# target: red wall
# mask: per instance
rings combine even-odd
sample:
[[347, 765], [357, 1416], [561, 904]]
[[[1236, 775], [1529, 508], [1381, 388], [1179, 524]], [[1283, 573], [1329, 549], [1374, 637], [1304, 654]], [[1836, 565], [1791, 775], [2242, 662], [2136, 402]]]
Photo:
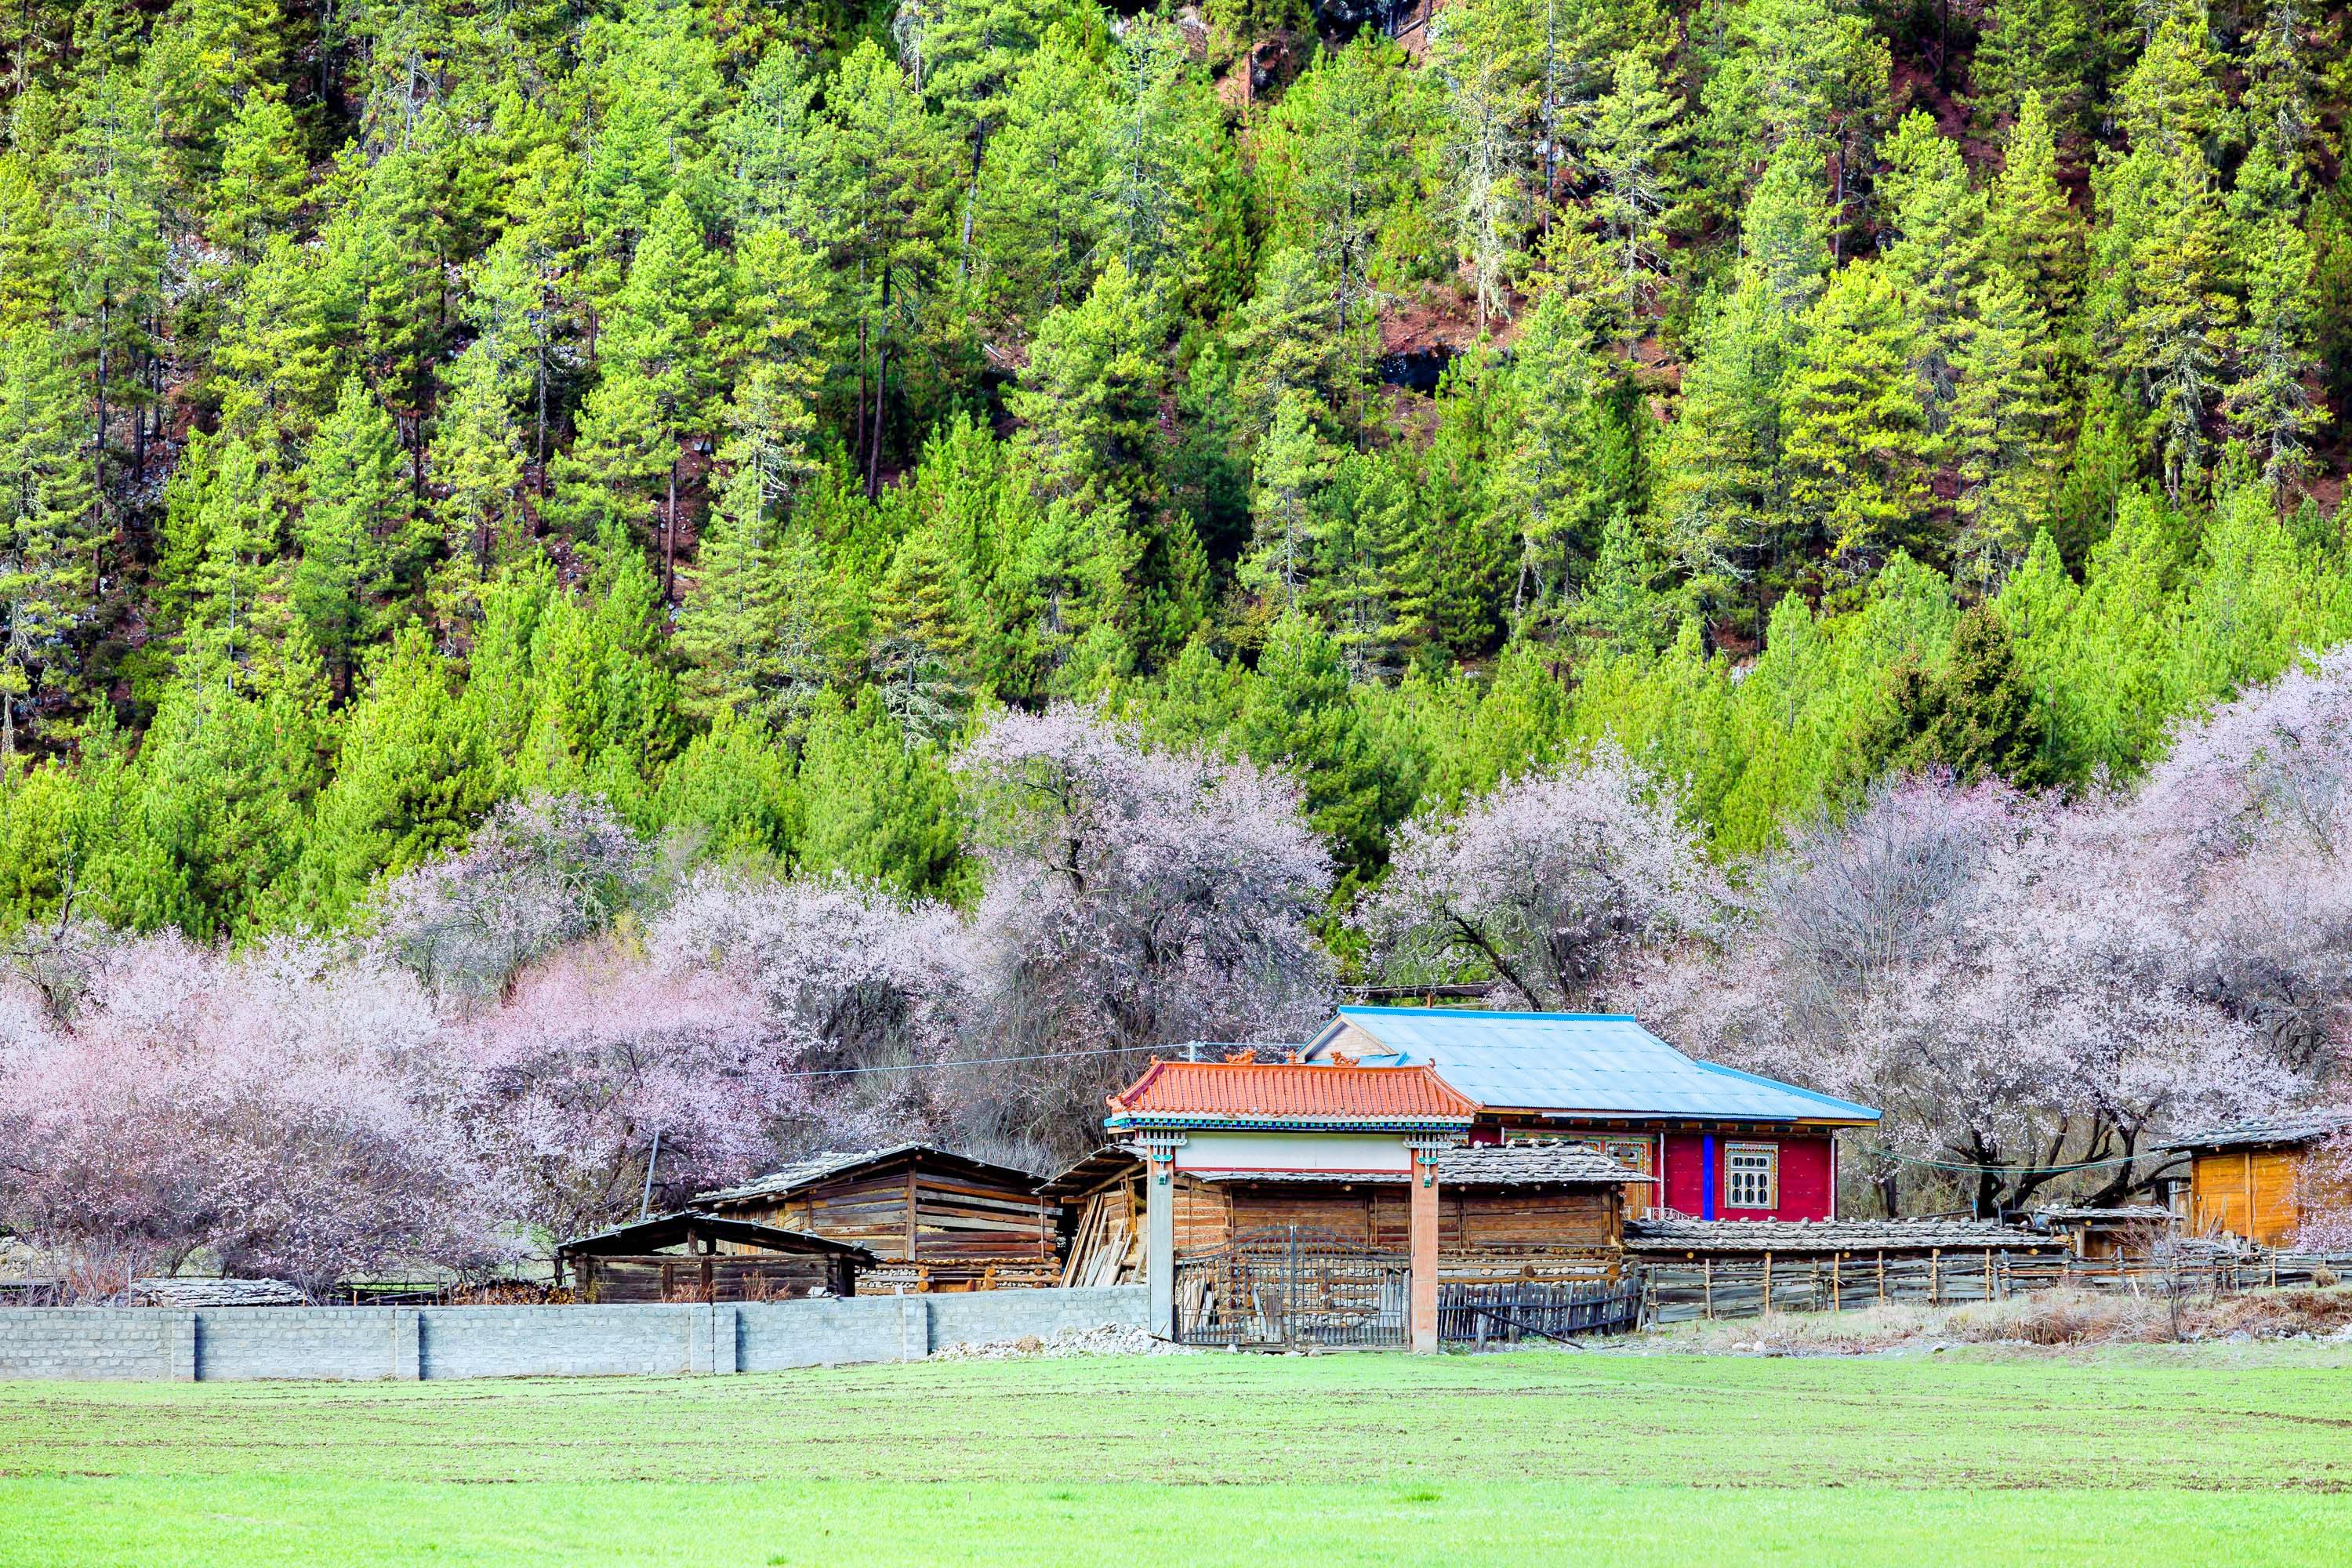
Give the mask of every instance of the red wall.
[[[1799, 1220], [1831, 1218], [1834, 1210], [1832, 1142], [1827, 1136], [1716, 1137], [1712, 1217]], [[1779, 1206], [1769, 1211], [1725, 1209], [1722, 1205], [1723, 1180], [1722, 1143], [1730, 1142], [1779, 1145]], [[1665, 1137], [1664, 1192], [1665, 1205], [1685, 1215], [1700, 1217], [1711, 1213], [1702, 1184], [1707, 1135], [1676, 1133]]]

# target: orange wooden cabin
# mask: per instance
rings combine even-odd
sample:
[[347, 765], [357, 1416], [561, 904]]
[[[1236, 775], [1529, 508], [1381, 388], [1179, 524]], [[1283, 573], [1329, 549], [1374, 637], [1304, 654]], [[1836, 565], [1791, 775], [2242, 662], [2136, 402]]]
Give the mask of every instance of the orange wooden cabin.
[[2268, 1247], [2293, 1247], [2306, 1207], [2315, 1197], [2338, 1203], [2352, 1198], [2352, 1194], [2315, 1192], [2310, 1163], [2314, 1151], [2329, 1137], [2352, 1129], [2352, 1121], [2340, 1112], [2314, 1111], [2238, 1123], [2175, 1138], [2162, 1147], [2190, 1156], [2186, 1228], [2190, 1236], [2232, 1235]]

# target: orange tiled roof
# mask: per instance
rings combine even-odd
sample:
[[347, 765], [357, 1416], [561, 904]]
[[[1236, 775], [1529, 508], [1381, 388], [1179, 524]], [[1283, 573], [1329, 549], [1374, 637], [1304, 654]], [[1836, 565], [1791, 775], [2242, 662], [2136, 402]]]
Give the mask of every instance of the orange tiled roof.
[[1466, 1124], [1475, 1118], [1477, 1107], [1424, 1067], [1364, 1067], [1227, 1062], [1212, 1063], [1156, 1061], [1131, 1087], [1108, 1098], [1112, 1123], [1233, 1121], [1255, 1125], [1276, 1124], [1347, 1125]]

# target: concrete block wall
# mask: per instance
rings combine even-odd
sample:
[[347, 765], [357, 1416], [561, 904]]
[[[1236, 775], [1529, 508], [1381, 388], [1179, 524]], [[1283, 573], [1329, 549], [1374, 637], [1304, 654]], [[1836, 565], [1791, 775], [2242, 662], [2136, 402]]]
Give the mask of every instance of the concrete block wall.
[[872, 1297], [754, 1304], [407, 1308], [0, 1309], [0, 1378], [212, 1381], [263, 1379], [401, 1380], [534, 1375], [698, 1375], [922, 1358], [943, 1345], [1049, 1334], [1058, 1329], [1144, 1322], [1147, 1295], [1141, 1287]]

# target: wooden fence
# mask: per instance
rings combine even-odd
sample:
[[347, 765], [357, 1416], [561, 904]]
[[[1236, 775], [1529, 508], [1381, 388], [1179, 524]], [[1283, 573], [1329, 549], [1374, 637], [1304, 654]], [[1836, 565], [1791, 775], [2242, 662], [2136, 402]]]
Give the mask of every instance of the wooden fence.
[[1470, 1345], [1482, 1351], [1491, 1344], [1516, 1344], [1530, 1339], [1561, 1341], [1591, 1335], [1629, 1332], [1640, 1327], [1644, 1309], [1644, 1289], [1641, 1280], [1603, 1281], [1586, 1283], [1517, 1281], [1486, 1284], [1464, 1281], [1441, 1281], [1438, 1302], [1439, 1336], [1442, 1342]]
[[1646, 1321], [1655, 1323], [1748, 1316], [1772, 1311], [1838, 1311], [1893, 1302], [1947, 1305], [2004, 1300], [2017, 1293], [2061, 1287], [2148, 1295], [2224, 1293], [2352, 1279], [2352, 1255], [2263, 1253], [2216, 1260], [2083, 1259], [2061, 1253], [1957, 1247], [1917, 1254], [1856, 1253], [1776, 1258], [1770, 1253], [1648, 1263], [1642, 1268]]

